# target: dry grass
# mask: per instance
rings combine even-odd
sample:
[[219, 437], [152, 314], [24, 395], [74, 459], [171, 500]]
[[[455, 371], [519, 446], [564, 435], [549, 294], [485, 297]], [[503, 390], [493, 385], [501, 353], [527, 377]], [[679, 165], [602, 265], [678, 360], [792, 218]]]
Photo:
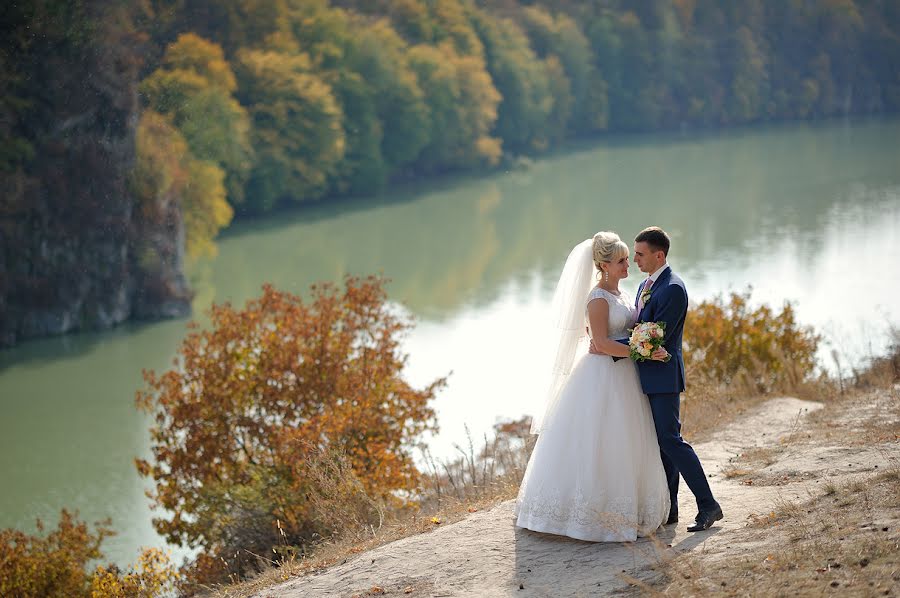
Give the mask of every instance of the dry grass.
[[664, 581], [653, 587], [644, 587], [645, 593], [676, 597], [705, 595], [811, 596], [838, 590], [842, 595], [869, 596], [896, 595], [900, 588], [900, 470], [893, 470], [870, 477], [864, 481], [829, 488], [826, 493], [805, 503], [782, 502], [769, 515], [752, 520], [741, 538], [749, 550], [736, 546], [715, 563], [692, 556], [677, 558], [663, 565]]
[[[660, 576], [655, 584], [640, 586], [642, 594], [673, 596], [816, 596], [833, 592], [841, 595], [870, 596], [897, 595], [900, 591], [900, 460], [885, 452], [880, 472], [877, 465], [844, 483], [824, 482], [806, 502], [779, 501], [769, 513], [752, 517], [745, 528], [734, 533], [726, 553], [715, 555], [686, 554], [661, 562], [656, 569]], [[776, 447], [750, 450], [738, 458], [725, 476], [753, 485], [791, 483], [802, 477], [809, 480], [810, 472], [783, 472], [769, 475], [763, 470], [787, 453], [823, 444], [848, 448], [877, 447], [900, 442], [900, 349], [891, 356], [873, 360], [869, 369], [853, 372], [837, 395], [828, 395], [829, 405], [809, 416], [802, 434], [792, 434]]]
[[790, 432], [774, 446], [759, 446], [749, 448], [731, 460], [731, 465], [722, 471], [725, 479], [732, 479], [741, 478], [741, 483], [747, 485], [781, 485], [809, 476], [808, 472], [781, 472], [777, 474], [768, 474], [763, 470], [776, 463], [783, 457], [797, 450], [802, 441], [799, 435], [802, 413], [798, 413]]
[[[324, 464], [319, 469], [323, 474], [317, 483], [322, 491], [316, 493], [316, 500], [322, 501], [319, 511], [330, 513], [330, 525], [341, 532], [329, 538], [323, 539], [306, 554], [300, 556], [285, 546], [282, 555], [272, 559], [260, 559], [262, 572], [252, 580], [204, 589], [205, 595], [217, 598], [243, 598], [290, 579], [345, 562], [356, 555], [402, 538], [431, 531], [437, 527], [461, 520], [471, 513], [483, 510], [515, 497], [535, 439], [528, 434], [529, 422], [524, 419], [498, 424], [495, 428], [496, 433], [493, 439], [485, 438], [477, 452], [470, 436], [466, 447], [457, 447], [460, 455], [457, 459], [438, 462], [423, 448], [423, 456], [429, 468], [423, 474], [423, 486], [419, 495], [391, 504], [375, 501], [357, 492], [353, 497], [348, 489], [354, 486], [351, 476], [338, 464]], [[410, 580], [400, 586], [388, 588], [372, 588], [364, 595], [401, 594], [421, 590], [421, 581]], [[325, 504], [328, 496], [334, 504]], [[371, 522], [377, 518], [378, 526]]]
[[[708, 440], [713, 433], [736, 421], [773, 397], [787, 395], [803, 399], [831, 403], [841, 397], [839, 385], [833, 380], [822, 375], [813, 379], [778, 387], [769, 393], [762, 394], [757, 391], [755, 385], [746, 383], [738, 383], [723, 385], [708, 381], [689, 386], [682, 396], [681, 417], [683, 426], [682, 433], [685, 438], [692, 442]], [[691, 374], [687, 373], [686, 377], [691, 380]]]

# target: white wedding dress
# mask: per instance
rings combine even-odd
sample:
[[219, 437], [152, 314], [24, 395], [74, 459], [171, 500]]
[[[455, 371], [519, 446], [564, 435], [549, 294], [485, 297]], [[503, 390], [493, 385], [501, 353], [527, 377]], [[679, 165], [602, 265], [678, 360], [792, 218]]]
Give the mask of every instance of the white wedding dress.
[[[588, 354], [586, 336], [581, 342], [575, 364], [556, 401], [545, 414], [540, 434], [528, 464], [517, 498], [516, 525], [533, 531], [551, 533], [589, 541], [608, 542], [633, 541], [639, 536], [649, 535], [666, 521], [671, 504], [648, 399], [642, 392], [635, 364], [629, 358], [615, 361], [609, 356]], [[588, 302], [602, 299], [609, 303], [609, 339], [626, 338], [637, 317], [632, 302], [624, 293], [619, 297], [600, 288], [593, 288], [585, 304], [585, 322]]]

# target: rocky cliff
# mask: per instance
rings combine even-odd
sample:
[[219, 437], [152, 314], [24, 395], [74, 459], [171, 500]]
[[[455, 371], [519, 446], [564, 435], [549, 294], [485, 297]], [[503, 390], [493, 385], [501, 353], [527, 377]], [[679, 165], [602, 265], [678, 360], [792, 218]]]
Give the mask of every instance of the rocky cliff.
[[29, 338], [83, 329], [107, 328], [130, 318], [154, 318], [188, 313], [190, 292], [182, 273], [183, 227], [178, 205], [138, 206], [127, 186], [135, 151], [134, 137], [138, 112], [137, 87], [141, 39], [131, 26], [127, 6], [96, 1], [85, 2], [48, 1], [5, 5], [0, 23], [0, 177], [0, 347]]

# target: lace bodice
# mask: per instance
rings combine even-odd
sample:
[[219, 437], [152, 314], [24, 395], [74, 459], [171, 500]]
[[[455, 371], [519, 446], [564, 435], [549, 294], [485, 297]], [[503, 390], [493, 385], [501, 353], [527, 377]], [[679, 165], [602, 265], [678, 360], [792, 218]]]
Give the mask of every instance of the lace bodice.
[[588, 317], [587, 306], [593, 299], [602, 298], [608, 302], [609, 307], [608, 339], [620, 339], [629, 337], [628, 329], [633, 328], [637, 314], [631, 298], [624, 290], [617, 296], [603, 289], [595, 287], [588, 296], [585, 307], [585, 318], [586, 324], [590, 329], [590, 323]]

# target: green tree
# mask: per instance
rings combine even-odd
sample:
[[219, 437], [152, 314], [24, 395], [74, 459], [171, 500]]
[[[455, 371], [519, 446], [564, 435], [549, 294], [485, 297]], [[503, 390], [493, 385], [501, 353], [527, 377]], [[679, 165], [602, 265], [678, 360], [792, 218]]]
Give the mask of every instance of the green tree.
[[356, 27], [356, 42], [348, 59], [352, 66], [372, 88], [376, 112], [382, 126], [381, 153], [391, 171], [407, 165], [416, 159], [429, 140], [429, 113], [425, 98], [408, 58], [409, 47], [384, 19], [375, 22], [359, 23]]
[[345, 138], [342, 126], [342, 113], [330, 86], [313, 72], [309, 55], [293, 54], [272, 50], [245, 50], [238, 51], [236, 66], [241, 102], [249, 107], [253, 125], [253, 140], [257, 161], [247, 186], [247, 207], [254, 211], [268, 211], [280, 200], [306, 201], [320, 197], [327, 191], [329, 178], [335, 171], [345, 152]]
[[547, 123], [546, 132], [547, 138], [552, 144], [556, 144], [565, 138], [568, 125], [571, 121], [576, 101], [572, 89], [572, 82], [559, 58], [555, 55], [550, 55], [542, 61], [542, 65], [547, 75], [550, 86], [553, 91], [554, 101]]
[[428, 140], [428, 112], [424, 97], [406, 57], [407, 46], [386, 20], [363, 19], [345, 11], [328, 7], [325, 2], [299, 2], [286, 11], [285, 50], [294, 53], [302, 48], [309, 54], [316, 73], [329, 84], [342, 111], [342, 122], [347, 149], [331, 178], [330, 190], [340, 193], [370, 193], [383, 185], [391, 173], [415, 159]]
[[604, 83], [604, 110], [606, 115], [605, 124], [611, 127], [618, 125], [619, 120], [618, 115], [624, 102], [624, 88], [626, 74], [622, 65], [623, 41], [617, 23], [617, 17], [610, 11], [606, 11], [586, 24], [586, 33], [594, 54], [594, 59], [598, 72], [603, 73]]
[[444, 42], [449, 42], [457, 54], [464, 56], [483, 56], [483, 49], [480, 41], [469, 19], [466, 8], [461, 0], [443, 0], [439, 2], [427, 2], [432, 20], [433, 44], [440, 45]]
[[202, 38], [214, 41], [221, 46], [230, 61], [241, 48], [258, 47], [266, 38], [281, 29], [286, 5], [293, 0], [232, 0], [225, 2], [218, 0], [144, 0], [144, 4], [148, 6], [146, 30], [155, 33], [157, 43], [164, 47], [184, 32], [190, 32]]
[[416, 159], [429, 140], [429, 114], [424, 95], [406, 58], [406, 45], [384, 20], [376, 23], [356, 23], [345, 50], [344, 64], [332, 75], [335, 90], [345, 115], [344, 125], [348, 146], [348, 151], [336, 176], [336, 189], [340, 192], [360, 194], [370, 193], [383, 187], [391, 175]]
[[196, 159], [212, 161], [225, 171], [228, 196], [233, 205], [243, 202], [245, 186], [253, 163], [253, 153], [250, 141], [250, 121], [246, 109], [239, 104], [233, 95], [236, 90], [236, 80], [220, 46], [191, 33], [181, 35], [168, 47], [159, 67], [141, 83], [140, 90], [148, 107], [162, 114], [169, 115], [186, 140], [191, 152]]
[[[429, 15], [428, 8], [421, 0], [382, 0], [381, 14], [386, 14], [400, 33], [407, 39], [420, 43], [434, 41], [434, 26]], [[376, 2], [367, 2], [363, 0], [361, 4], [369, 4], [376, 5]]]
[[474, 23], [485, 49], [487, 67], [493, 81], [502, 97], [494, 131], [502, 140], [505, 148], [511, 151], [524, 152], [545, 149], [548, 144], [547, 128], [549, 117], [554, 105], [554, 99], [547, 71], [530, 46], [527, 36], [515, 22], [509, 19], [497, 19], [485, 13], [476, 13]]
[[730, 100], [728, 104], [728, 119], [733, 122], [752, 122], [762, 117], [764, 113], [765, 102], [768, 96], [768, 76], [765, 59], [749, 29], [742, 27], [736, 31], [731, 44], [732, 51], [730, 54], [733, 76], [730, 87]]
[[[553, 97], [562, 98], [555, 112], [559, 114], [568, 112], [570, 116], [563, 124], [566, 129], [575, 134], [584, 134], [602, 130], [607, 121], [606, 83], [595, 63], [590, 42], [574, 19], [564, 14], [552, 15], [536, 6], [523, 9], [523, 21], [533, 47], [540, 58], [555, 56], [562, 67], [568, 85], [553, 89]], [[553, 72], [551, 67], [551, 74], [558, 82], [563, 80], [558, 73]], [[572, 96], [570, 100], [563, 96]]]
[[418, 165], [425, 173], [458, 168], [469, 168], [487, 164], [495, 164], [501, 156], [501, 141], [489, 135], [496, 121], [500, 95], [494, 86], [483, 60], [474, 56], [459, 56], [448, 43], [438, 47], [420, 45], [410, 49], [410, 60], [429, 105], [431, 127], [428, 144], [422, 152]]
[[660, 125], [662, 114], [662, 82], [655, 76], [656, 66], [654, 59], [652, 35], [642, 27], [641, 23], [634, 13], [627, 12], [622, 14], [617, 25], [617, 36], [621, 41], [619, 56], [621, 61], [621, 73], [620, 86], [611, 102], [611, 118], [618, 128], [629, 130], [653, 129]]
[[347, 12], [331, 8], [326, 0], [301, 0], [286, 3], [282, 20], [283, 28], [279, 38], [279, 49], [293, 55], [303, 52], [309, 56], [313, 72], [329, 86], [341, 114], [341, 123], [345, 150], [328, 177], [326, 194], [362, 194], [373, 191], [386, 179], [387, 171], [380, 149], [382, 130], [376, 114], [371, 88], [361, 75], [349, 66], [347, 56], [354, 43], [354, 33]]

